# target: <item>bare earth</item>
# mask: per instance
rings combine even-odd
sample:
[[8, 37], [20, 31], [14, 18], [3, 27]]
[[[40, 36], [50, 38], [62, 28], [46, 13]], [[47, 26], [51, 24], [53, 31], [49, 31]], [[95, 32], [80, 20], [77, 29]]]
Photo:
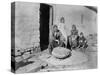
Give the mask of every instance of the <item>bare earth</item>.
[[25, 73], [29, 72], [27, 73], [32, 72], [45, 72], [54, 71], [69, 70], [73, 70], [88, 69], [96, 69], [97, 67], [97, 45], [94, 40], [92, 41], [91, 41], [87, 49], [85, 50], [73, 50], [72, 52], [72, 56], [63, 60], [57, 59], [56, 59], [51, 55], [48, 53], [48, 50], [45, 50], [45, 51], [38, 54], [36, 55], [38, 56], [34, 56], [27, 61], [34, 61], [34, 63], [27, 65], [23, 67], [21, 67], [15, 72], [18, 73], [23, 73], [27, 72]]

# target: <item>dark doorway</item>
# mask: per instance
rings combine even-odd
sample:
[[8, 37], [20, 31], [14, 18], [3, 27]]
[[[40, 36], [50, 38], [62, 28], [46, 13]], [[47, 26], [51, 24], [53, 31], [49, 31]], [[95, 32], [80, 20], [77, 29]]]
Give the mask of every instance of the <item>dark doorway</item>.
[[42, 51], [48, 48], [49, 42], [49, 25], [50, 11], [50, 5], [45, 4], [41, 3], [40, 6], [40, 43], [41, 51]]

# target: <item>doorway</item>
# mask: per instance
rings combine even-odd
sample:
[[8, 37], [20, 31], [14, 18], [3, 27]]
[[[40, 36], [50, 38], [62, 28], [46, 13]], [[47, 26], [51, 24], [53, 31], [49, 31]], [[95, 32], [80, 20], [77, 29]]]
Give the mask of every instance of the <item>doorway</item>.
[[49, 42], [49, 38], [50, 26], [49, 27], [50, 23], [50, 10], [51, 6], [47, 4], [40, 3], [40, 45], [41, 51], [42, 51], [48, 48]]

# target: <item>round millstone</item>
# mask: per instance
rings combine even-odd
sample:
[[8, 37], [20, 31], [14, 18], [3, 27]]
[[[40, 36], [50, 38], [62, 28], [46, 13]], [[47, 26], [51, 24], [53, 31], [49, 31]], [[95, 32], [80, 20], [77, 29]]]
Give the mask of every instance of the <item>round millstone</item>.
[[[83, 63], [88, 61], [87, 55], [79, 51], [73, 50], [71, 52], [71, 56], [67, 58], [63, 59], [59, 59], [57, 58], [53, 55], [50, 56], [49, 54], [43, 54], [39, 57], [41, 60], [46, 62], [52, 65], [56, 66], [60, 66], [67, 65], [65, 66], [70, 65], [75, 65]], [[49, 58], [48, 59], [48, 57], [49, 57]]]
[[52, 54], [54, 57], [59, 58], [67, 58], [67, 55], [68, 57], [71, 53], [72, 52], [68, 49], [61, 47], [57, 47], [53, 49]]

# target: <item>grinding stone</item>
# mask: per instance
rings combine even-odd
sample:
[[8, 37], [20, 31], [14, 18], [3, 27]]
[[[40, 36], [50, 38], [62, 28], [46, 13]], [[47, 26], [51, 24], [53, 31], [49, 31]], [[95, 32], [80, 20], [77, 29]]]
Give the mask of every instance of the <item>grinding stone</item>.
[[53, 49], [52, 54], [54, 57], [59, 58], [64, 58], [68, 56], [71, 52], [70, 50], [62, 47], [57, 47]]

